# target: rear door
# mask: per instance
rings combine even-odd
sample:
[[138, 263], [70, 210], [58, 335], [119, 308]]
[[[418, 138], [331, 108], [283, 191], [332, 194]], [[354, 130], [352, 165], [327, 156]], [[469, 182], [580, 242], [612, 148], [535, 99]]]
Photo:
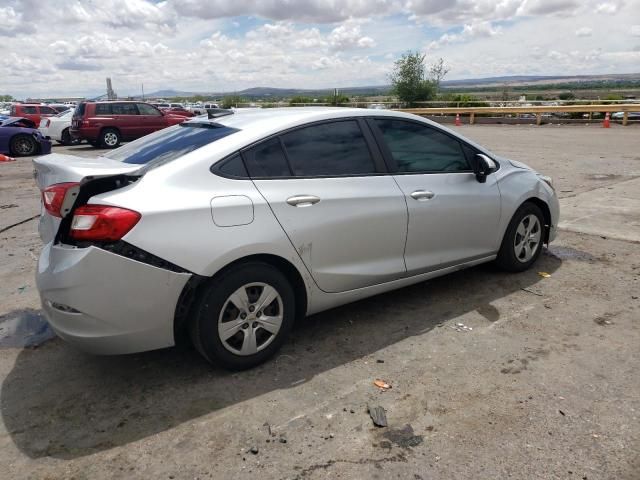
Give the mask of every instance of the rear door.
[[365, 123], [355, 119], [324, 122], [298, 128], [267, 140], [243, 152], [243, 157], [256, 186], [268, 202], [281, 225], [319, 287], [325, 292], [340, 292], [369, 286], [400, 278], [406, 271], [403, 256], [407, 223], [407, 210], [403, 196], [392, 177], [384, 173], [384, 164]]
[[148, 133], [145, 129], [137, 108], [135, 103], [125, 102], [120, 103], [115, 103], [111, 104], [112, 114], [115, 126], [119, 129], [124, 139], [133, 139], [138, 138]]
[[473, 148], [455, 137], [439, 129], [420, 122], [386, 117], [368, 121], [382, 146], [383, 152], [396, 181], [405, 196], [409, 214], [409, 219], [405, 258], [408, 274], [416, 274], [478, 259], [495, 253], [499, 245], [498, 228], [500, 217], [500, 194], [496, 181], [496, 175], [489, 175], [485, 183], [478, 182], [470, 166], [470, 157], [476, 153]]
[[142, 135], [148, 134], [166, 127], [167, 126], [165, 118], [161, 111], [155, 107], [145, 103], [138, 103], [137, 106], [140, 116], [139, 118], [140, 122]]

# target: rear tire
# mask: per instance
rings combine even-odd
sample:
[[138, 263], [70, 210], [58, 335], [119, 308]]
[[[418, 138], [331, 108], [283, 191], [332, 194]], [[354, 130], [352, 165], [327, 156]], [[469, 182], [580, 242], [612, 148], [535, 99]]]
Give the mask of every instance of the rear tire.
[[514, 214], [507, 228], [495, 263], [501, 268], [510, 272], [521, 272], [529, 269], [538, 258], [541, 252], [545, 237], [545, 225], [544, 216], [539, 206], [526, 201]]
[[189, 327], [191, 339], [197, 350], [210, 362], [231, 370], [243, 370], [259, 365], [275, 354], [283, 344], [294, 323], [295, 315], [295, 300], [293, 288], [283, 273], [271, 265], [260, 262], [251, 262], [234, 266], [206, 283], [201, 289]]
[[69, 128], [67, 128], [62, 132], [61, 137], [61, 141], [62, 145], [68, 146], [73, 145], [78, 143], [78, 141], [73, 139], [73, 138], [70, 133]]
[[34, 138], [29, 135], [23, 134], [19, 134], [14, 136], [11, 140], [10, 145], [10, 151], [13, 156], [28, 156], [35, 155], [39, 149], [38, 144]]
[[100, 137], [100, 145], [104, 148], [112, 149], [117, 148], [120, 144], [121, 140], [121, 136], [119, 131], [111, 128], [107, 128], [102, 131]]

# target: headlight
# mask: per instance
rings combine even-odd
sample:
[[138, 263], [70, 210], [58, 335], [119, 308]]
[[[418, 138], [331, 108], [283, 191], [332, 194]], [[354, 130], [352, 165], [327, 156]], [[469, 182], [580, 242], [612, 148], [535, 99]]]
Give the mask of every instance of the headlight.
[[539, 174], [538, 173], [538, 177], [547, 184], [555, 191], [555, 187], [554, 187], [552, 178], [551, 177]]

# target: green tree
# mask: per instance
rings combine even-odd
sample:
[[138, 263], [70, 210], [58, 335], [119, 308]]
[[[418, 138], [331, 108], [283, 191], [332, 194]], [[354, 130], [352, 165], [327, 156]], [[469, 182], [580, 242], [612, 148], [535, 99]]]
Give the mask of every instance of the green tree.
[[350, 98], [348, 96], [341, 94], [338, 92], [334, 91], [334, 92], [325, 98], [323, 99], [323, 103], [327, 103], [333, 106], [338, 106], [341, 104], [348, 103], [350, 102]]
[[[394, 67], [392, 72], [389, 76], [392, 86], [392, 91], [399, 99], [410, 107], [415, 105], [415, 102], [422, 101], [427, 101], [435, 98], [437, 87], [436, 81], [427, 78], [425, 62], [425, 55], [418, 52], [410, 52], [404, 54], [394, 63]], [[437, 80], [438, 83], [442, 78], [441, 76]]]
[[575, 94], [572, 92], [563, 92], [559, 94], [558, 98], [561, 100], [574, 100], [575, 98]]
[[229, 109], [229, 108], [237, 106], [239, 104], [246, 103], [245, 99], [238, 95], [228, 95], [230, 96], [225, 96], [222, 101], [222, 108]]
[[300, 105], [295, 105], [298, 104], [306, 104], [313, 103], [313, 99], [309, 97], [303, 96], [295, 96], [290, 99], [289, 104], [291, 106], [302, 106]]
[[14, 100], [14, 98], [10, 95], [0, 95], [0, 101], [5, 102], [10, 102]]

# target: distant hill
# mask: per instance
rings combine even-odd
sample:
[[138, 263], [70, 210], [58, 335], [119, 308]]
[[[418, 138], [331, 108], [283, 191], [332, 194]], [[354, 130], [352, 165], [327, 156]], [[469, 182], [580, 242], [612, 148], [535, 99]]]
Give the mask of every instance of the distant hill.
[[[616, 74], [565, 76], [551, 76], [519, 75], [442, 81], [442, 87], [446, 89], [460, 88], [491, 87], [507, 85], [511, 87], [522, 86], [537, 86], [565, 84], [584, 84], [588, 89], [589, 83], [614, 82], [640, 81], [640, 73], [633, 74]], [[334, 88], [319, 89], [282, 88], [265, 87], [255, 87], [237, 91], [191, 92], [168, 89], [148, 93], [144, 96], [152, 98], [190, 97], [200, 95], [212, 98], [218, 98], [232, 94], [249, 99], [260, 100], [266, 100], [271, 97], [278, 98], [284, 98], [298, 95], [316, 98], [330, 94]], [[340, 93], [350, 96], [384, 95], [388, 93], [391, 87], [387, 85], [378, 85], [376, 86], [350, 87], [338, 88]]]

